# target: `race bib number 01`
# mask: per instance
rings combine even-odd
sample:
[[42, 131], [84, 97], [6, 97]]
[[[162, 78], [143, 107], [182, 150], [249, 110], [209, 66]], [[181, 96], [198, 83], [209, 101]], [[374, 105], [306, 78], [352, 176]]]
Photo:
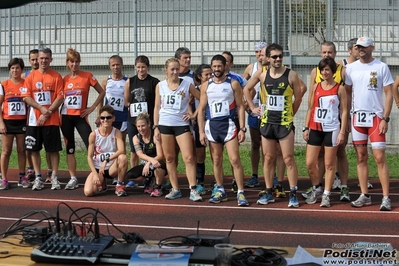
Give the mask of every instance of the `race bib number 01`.
[[284, 109], [284, 96], [278, 95], [269, 95], [268, 98], [268, 110], [275, 111], [283, 111]]
[[34, 95], [35, 100], [38, 104], [43, 105], [51, 105], [51, 98], [50, 91], [43, 91], [41, 92], [35, 92]]
[[315, 110], [314, 117], [314, 121], [320, 123], [332, 123], [332, 109], [330, 108], [324, 108], [316, 107]]
[[115, 96], [112, 96], [108, 97], [108, 104], [112, 107], [117, 111], [123, 111], [124, 107], [124, 98], [122, 97]]
[[26, 110], [25, 103], [23, 102], [8, 102], [8, 114], [9, 116], [18, 115], [26, 115]]
[[74, 95], [72, 96], [67, 96], [65, 100], [65, 104], [68, 109], [81, 109], [82, 105], [82, 96], [80, 95]]
[[368, 112], [363, 112], [359, 111], [361, 112], [356, 112], [354, 116], [354, 125], [358, 127], [373, 127], [373, 119], [375, 115], [374, 113]]
[[210, 112], [211, 118], [221, 117], [226, 116], [228, 116], [230, 112], [229, 111], [229, 105], [227, 101], [223, 101], [219, 102], [214, 102], [208, 106], [210, 106]]
[[130, 109], [129, 107], [131, 117], [137, 117], [140, 113], [144, 112], [148, 112], [148, 109], [147, 102], [137, 102], [139, 103], [134, 103], [130, 104]]
[[162, 107], [166, 109], [171, 109], [180, 110], [181, 106], [182, 97], [179, 95], [167, 94], [169, 95], [162, 95]]

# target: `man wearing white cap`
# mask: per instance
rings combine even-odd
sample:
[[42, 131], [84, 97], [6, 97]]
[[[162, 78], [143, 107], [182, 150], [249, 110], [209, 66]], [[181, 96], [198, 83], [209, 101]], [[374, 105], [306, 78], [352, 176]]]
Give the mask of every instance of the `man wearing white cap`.
[[[389, 117], [393, 103], [392, 90], [393, 79], [390, 71], [387, 65], [372, 56], [374, 48], [373, 40], [369, 37], [362, 37], [357, 40], [356, 44], [359, 54], [359, 60], [347, 66], [345, 76], [346, 89], [352, 94], [352, 138], [357, 154], [357, 171], [362, 194], [356, 201], [351, 202], [352, 207], [361, 207], [372, 204], [371, 197], [368, 193], [367, 181], [368, 175], [368, 167], [367, 163], [368, 155], [367, 143], [369, 137], [371, 144], [372, 150], [377, 167], [383, 193], [382, 204], [379, 206], [381, 211], [391, 211], [391, 202], [389, 196], [389, 171], [385, 156], [386, 142], [386, 135], [388, 128]], [[383, 93], [385, 93], [385, 102], [384, 100]]]
[[[260, 140], [259, 122], [258, 115], [250, 113], [248, 116], [248, 123], [251, 140], [251, 157], [252, 175], [245, 185], [247, 187], [253, 187], [259, 185], [258, 174], [258, 170], [260, 158], [260, 149], [261, 145]], [[255, 56], [257, 61], [248, 65], [245, 70], [243, 75], [247, 80], [255, 74], [257, 70], [262, 68], [262, 60], [261, 53], [262, 49], [266, 47], [268, 43], [260, 41], [261, 42], [256, 42], [254, 47], [255, 51]], [[254, 87], [255, 91], [255, 95], [253, 99], [255, 106], [259, 107], [259, 93], [260, 83], [258, 82]]]

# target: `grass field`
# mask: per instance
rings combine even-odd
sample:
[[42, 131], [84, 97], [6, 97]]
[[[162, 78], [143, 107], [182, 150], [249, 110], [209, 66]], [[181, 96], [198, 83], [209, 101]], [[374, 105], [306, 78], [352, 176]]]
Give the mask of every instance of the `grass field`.
[[[304, 147], [298, 147], [295, 151], [295, 157], [298, 169], [299, 176], [304, 177], [308, 176], [306, 166], [306, 151]], [[251, 176], [250, 145], [242, 145], [240, 148], [240, 153], [245, 176]], [[395, 179], [399, 177], [399, 158], [397, 154], [387, 153], [387, 159], [390, 172], [390, 177]], [[347, 153], [349, 164], [349, 178], [357, 178], [356, 169], [356, 155], [353, 149], [349, 148]], [[89, 170], [87, 163], [87, 151], [77, 151], [76, 156], [78, 170]], [[378, 178], [377, 170], [372, 154], [369, 157], [369, 176], [372, 178]], [[213, 175], [212, 163], [209, 156], [209, 152], [207, 152], [206, 165], [206, 174]], [[60, 154], [60, 169], [68, 169], [66, 162], [66, 155], [64, 150]], [[231, 169], [226, 152], [225, 152], [224, 161], [224, 170], [227, 176], [231, 174]], [[14, 151], [11, 156], [10, 163], [10, 168], [17, 168], [16, 152]], [[184, 173], [185, 171], [183, 161], [179, 157], [178, 173]], [[42, 152], [42, 169], [46, 169], [44, 152]], [[263, 171], [259, 166], [259, 174], [262, 175]]]

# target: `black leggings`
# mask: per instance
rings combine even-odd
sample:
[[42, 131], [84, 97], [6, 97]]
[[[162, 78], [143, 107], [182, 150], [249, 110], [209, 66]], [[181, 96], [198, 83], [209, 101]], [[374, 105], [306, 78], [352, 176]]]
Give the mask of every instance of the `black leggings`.
[[67, 154], [74, 154], [75, 150], [75, 134], [74, 129], [76, 128], [87, 149], [88, 147], [88, 139], [91, 132], [91, 128], [86, 118], [83, 118], [79, 116], [66, 115], [62, 115], [61, 126], [61, 130], [65, 140], [66, 150]]

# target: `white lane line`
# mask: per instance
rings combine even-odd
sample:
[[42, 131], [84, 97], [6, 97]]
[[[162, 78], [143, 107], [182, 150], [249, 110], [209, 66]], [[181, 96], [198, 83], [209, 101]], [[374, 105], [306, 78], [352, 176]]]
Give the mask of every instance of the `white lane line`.
[[[311, 232], [302, 232], [272, 231], [250, 230], [241, 230], [233, 229], [232, 234], [240, 233], [249, 234], [258, 234], [271, 235], [275, 234], [284, 235], [293, 235], [312, 236], [316, 235], [340, 237], [365, 237], [378, 238], [380, 239], [384, 237], [389, 238], [399, 238], [399, 235], [383, 235], [363, 234], [341, 233], [333, 233]], [[196, 232], [197, 228], [189, 227], [182, 227], [160, 226], [143, 225], [121, 224], [113, 224], [118, 227], [131, 228], [156, 229], [177, 230], [191, 231]], [[223, 232], [229, 233], [231, 229], [209, 228], [204, 228], [200, 227], [200, 232], [209, 232], [212, 234]], [[10, 218], [0, 217], [0, 220], [11, 221], [15, 221], [20, 219], [18, 218]], [[99, 223], [100, 227], [101, 226], [112, 228], [111, 224], [103, 223]], [[34, 222], [39, 221], [34, 219], [24, 219], [25, 222]]]
[[[350, 213], [364, 213], [371, 214], [373, 213], [381, 215], [385, 214], [388, 215], [395, 215], [399, 214], [399, 210], [395, 211], [383, 212], [378, 210], [374, 211], [365, 211], [361, 208], [353, 208], [353, 210], [333, 210], [329, 208], [308, 209], [298, 208], [270, 208], [266, 205], [260, 205], [252, 204], [260, 207], [250, 207], [228, 206], [224, 206], [223, 204], [213, 205], [212, 204], [206, 205], [196, 205], [195, 203], [189, 204], [177, 204], [167, 203], [163, 204], [157, 203], [148, 203], [130, 202], [108, 201], [100, 201], [96, 200], [94, 201], [74, 199], [68, 199], [44, 198], [37, 198], [15, 197], [12, 198], [8, 197], [0, 197], [0, 199], [8, 200], [12, 200], [21, 201], [19, 200], [27, 201], [50, 202], [58, 204], [60, 202], [72, 203], [76, 203], [95, 204], [104, 206], [104, 204], [115, 205], [115, 204], [122, 205], [145, 206], [168, 207], [202, 208], [203, 209], [239, 209], [244, 211], [247, 210], [275, 211], [286, 211], [293, 212], [291, 211], [302, 212], [316, 212], [318, 213], [323, 212]], [[375, 207], [378, 208], [379, 204], [375, 203]], [[305, 206], [305, 202], [302, 206]], [[273, 207], [273, 204], [269, 205]]]

